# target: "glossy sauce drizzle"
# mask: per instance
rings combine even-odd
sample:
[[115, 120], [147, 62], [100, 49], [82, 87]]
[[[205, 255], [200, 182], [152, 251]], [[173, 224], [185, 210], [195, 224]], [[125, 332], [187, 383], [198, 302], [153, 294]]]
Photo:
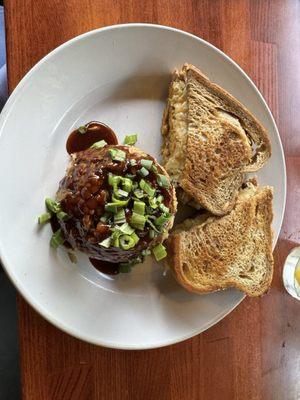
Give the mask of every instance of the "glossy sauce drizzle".
[[101, 140], [105, 140], [107, 144], [112, 145], [118, 145], [118, 140], [116, 135], [110, 127], [100, 122], [95, 121], [91, 121], [84, 126], [77, 129], [72, 132], [69, 136], [66, 143], [66, 151], [70, 154], [85, 150], [89, 148], [96, 142]]
[[[66, 145], [66, 151], [70, 154], [85, 150], [89, 148], [96, 142], [101, 140], [105, 140], [107, 144], [112, 145], [118, 145], [118, 140], [116, 135], [110, 127], [100, 122], [95, 121], [91, 121], [84, 126], [75, 130], [71, 132], [67, 140]], [[100, 260], [93, 258], [89, 258], [92, 265], [99, 271], [105, 274], [111, 275], [115, 275], [119, 273], [119, 264], [106, 261]], [[57, 231], [60, 227], [55, 215], [50, 220], [53, 233], [54, 232]], [[72, 248], [66, 240], [63, 245], [68, 248]]]

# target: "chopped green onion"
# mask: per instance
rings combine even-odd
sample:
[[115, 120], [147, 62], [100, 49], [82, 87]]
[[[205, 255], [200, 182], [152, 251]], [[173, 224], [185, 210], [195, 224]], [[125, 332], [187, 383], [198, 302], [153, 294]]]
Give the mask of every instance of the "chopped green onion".
[[157, 198], [149, 198], [149, 204], [152, 209], [156, 209], [158, 206], [157, 202]]
[[138, 172], [141, 176], [146, 177], [148, 174], [149, 176], [149, 171], [144, 167], [143, 167], [139, 170], [138, 171]]
[[50, 221], [51, 217], [51, 214], [48, 212], [47, 212], [43, 214], [38, 217], [38, 223], [41, 224], [41, 225], [46, 223]]
[[146, 206], [144, 202], [138, 201], [134, 201], [133, 212], [138, 213], [136, 214], [144, 215], [145, 213], [145, 206]]
[[108, 212], [116, 213], [117, 211], [118, 206], [119, 208], [119, 204], [114, 202], [112, 203], [107, 203], [105, 206], [105, 211], [110, 211]]
[[60, 220], [65, 221], [69, 219], [71, 217], [68, 214], [63, 211], [61, 211], [57, 213], [57, 218]]
[[119, 237], [123, 234], [118, 230], [115, 230], [112, 234], [111, 236], [112, 244], [115, 247], [120, 247], [119, 241]]
[[123, 200], [121, 200], [115, 197], [113, 193], [112, 197], [112, 201], [119, 207], [123, 207], [127, 205], [129, 201], [129, 199]]
[[48, 210], [48, 211], [52, 212], [56, 214], [61, 211], [61, 208], [60, 203], [59, 203], [54, 200], [50, 198], [46, 198], [45, 201], [46, 206]]
[[162, 203], [160, 203], [159, 207], [162, 212], [165, 213], [169, 213], [169, 208], [167, 207]]
[[121, 235], [119, 239], [120, 243], [120, 247], [124, 250], [128, 250], [134, 247], [135, 246], [135, 242], [133, 238], [129, 235]]
[[157, 203], [162, 203], [162, 202], [164, 199], [163, 195], [159, 195], [159, 197], [158, 195], [156, 199]]
[[118, 227], [118, 229], [121, 233], [129, 235], [132, 235], [134, 232], [134, 230], [126, 221], [122, 226]]
[[124, 190], [120, 189], [118, 189], [117, 194], [118, 196], [127, 197], [128, 197], [128, 192]]
[[[160, 232], [157, 228], [152, 222], [149, 218], [149, 215], [147, 218], [147, 223], [149, 224], [153, 231], [158, 232], [156, 233], [160, 233]], [[149, 233], [149, 234], [151, 233], [151, 229]]]
[[136, 196], [139, 200], [140, 199], [144, 197], [144, 192], [142, 190], [138, 189], [134, 190], [134, 192], [135, 198]]
[[85, 126], [81, 126], [78, 128], [78, 132], [81, 134], [85, 134], [87, 131], [87, 127]]
[[157, 167], [153, 164], [151, 168], [151, 171], [155, 173], [156, 175], [158, 172], [158, 171]]
[[129, 178], [131, 180], [135, 178], [135, 175], [134, 174], [126, 173], [125, 177]]
[[60, 229], [58, 229], [52, 236], [50, 242], [50, 246], [54, 248], [56, 248], [60, 245], [64, 243], [65, 240], [62, 234], [62, 230]]
[[128, 178], [122, 178], [122, 184], [123, 190], [129, 193], [132, 189], [133, 184], [131, 179], [127, 177]]
[[95, 149], [103, 148], [103, 147], [107, 145], [107, 142], [105, 140], [101, 140], [96, 142], [91, 146], [90, 147], [90, 148]]
[[142, 255], [145, 256], [147, 256], [151, 254], [151, 251], [148, 249], [146, 249], [142, 251]]
[[154, 229], [151, 229], [149, 232], [149, 236], [152, 240], [156, 235], [156, 233]]
[[133, 212], [131, 218], [130, 223], [133, 227], [137, 229], [142, 230], [144, 229], [144, 224], [145, 226], [146, 219], [144, 215], [136, 214], [138, 213]]
[[153, 197], [155, 194], [155, 189], [146, 182], [145, 180], [141, 179], [139, 183], [141, 189], [151, 197]]
[[148, 159], [141, 159], [141, 163], [142, 167], [144, 167], [148, 170], [150, 170], [153, 164], [153, 161]]
[[111, 238], [109, 237], [105, 239], [98, 244], [103, 247], [108, 248], [111, 246]]
[[139, 237], [134, 231], [131, 235], [131, 236], [135, 242], [135, 244], [137, 244], [140, 238]]
[[130, 135], [126, 135], [124, 140], [124, 144], [127, 145], [134, 145], [137, 141], [137, 134], [134, 134]]
[[126, 221], [125, 213], [124, 209], [122, 209], [118, 211], [114, 216], [114, 223], [116, 224], [125, 223]]
[[137, 165], [137, 161], [134, 159], [130, 159], [129, 162], [131, 166], [136, 166]]
[[126, 157], [126, 153], [123, 151], [119, 149], [111, 148], [110, 150], [109, 148], [109, 153], [113, 161], [124, 161]]
[[171, 216], [167, 215], [161, 215], [161, 216], [157, 218], [154, 220], [154, 224], [157, 226], [162, 226], [167, 222], [170, 220]]
[[161, 260], [167, 256], [167, 253], [165, 247], [160, 243], [152, 249], [152, 253], [154, 254], [156, 261], [160, 261]]
[[109, 173], [108, 176], [108, 182], [110, 186], [114, 186], [114, 187], [118, 185], [122, 178], [121, 176], [117, 176], [111, 173]]
[[146, 209], [146, 213], [149, 217], [154, 215], [152, 215], [155, 211], [155, 209], [154, 209], [149, 206], [147, 206]]
[[157, 177], [157, 182], [161, 187], [168, 188], [169, 186], [169, 182], [166, 176], [161, 174], [158, 174]]

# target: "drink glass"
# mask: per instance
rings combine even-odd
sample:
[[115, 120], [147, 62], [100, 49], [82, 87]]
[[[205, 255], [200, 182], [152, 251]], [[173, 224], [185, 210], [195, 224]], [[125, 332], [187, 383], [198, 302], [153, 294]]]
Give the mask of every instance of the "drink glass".
[[289, 254], [285, 262], [283, 270], [283, 282], [286, 289], [288, 293], [296, 299], [300, 300], [300, 247], [295, 247]]

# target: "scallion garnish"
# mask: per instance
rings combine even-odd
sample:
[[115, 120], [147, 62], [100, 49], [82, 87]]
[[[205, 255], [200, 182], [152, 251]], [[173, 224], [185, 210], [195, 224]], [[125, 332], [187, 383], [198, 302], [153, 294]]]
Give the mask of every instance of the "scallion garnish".
[[103, 247], [108, 248], [111, 246], [111, 238], [109, 237], [105, 239], [98, 244]]
[[161, 260], [167, 256], [167, 253], [165, 247], [160, 243], [152, 249], [152, 253], [154, 254], [156, 261], [160, 261]]
[[141, 163], [142, 167], [147, 168], [145, 169], [150, 170], [153, 164], [153, 161], [148, 159], [141, 159]]
[[78, 128], [78, 132], [81, 134], [85, 134], [87, 131], [87, 127], [85, 126], [81, 126]]
[[57, 213], [57, 218], [60, 220], [65, 221], [69, 219], [71, 217], [68, 214], [63, 211], [61, 211]]
[[[149, 218], [149, 216], [147, 216], [147, 221], [145, 221], [149, 224], [153, 231], [158, 232], [156, 233], [160, 233], [160, 231], [158, 229]], [[151, 231], [150, 229], [149, 236], [151, 232]]]
[[143, 167], [139, 170], [138, 171], [138, 172], [141, 176], [146, 177], [148, 174], [149, 176], [149, 171], [144, 167]]
[[162, 203], [160, 203], [159, 206], [160, 210], [164, 213], [169, 213], [169, 208], [167, 207]]
[[155, 194], [155, 189], [143, 179], [141, 179], [139, 183], [141, 189], [151, 197], [153, 197]]
[[139, 199], [143, 198], [144, 196], [144, 192], [142, 190], [138, 189], [137, 189], [135, 190], [134, 191], [134, 196]]
[[109, 153], [113, 161], [124, 161], [126, 157], [126, 153], [123, 150], [112, 148], [110, 150], [109, 148]]
[[56, 214], [61, 211], [61, 208], [60, 203], [59, 203], [54, 200], [50, 198], [46, 198], [45, 201], [46, 206], [48, 210], [48, 211], [52, 212]]
[[43, 214], [38, 217], [38, 223], [41, 225], [46, 223], [50, 221], [51, 217], [51, 214], [48, 212], [47, 212]]
[[65, 239], [64, 238], [62, 234], [62, 230], [60, 229], [58, 229], [52, 236], [50, 242], [50, 246], [54, 248], [56, 248], [60, 245], [63, 244]]
[[139, 237], [134, 231], [131, 235], [131, 236], [135, 242], [135, 244], [137, 244], [140, 238]]
[[120, 247], [124, 250], [128, 250], [135, 246], [135, 242], [133, 238], [129, 235], [123, 235], [119, 237]]
[[148, 249], [146, 249], [142, 251], [142, 255], [145, 256], [147, 256], [151, 254], [151, 251]]
[[137, 214], [136, 212], [133, 212], [130, 220], [130, 224], [135, 228], [141, 230], [143, 230], [145, 225], [146, 219], [144, 215]]
[[155, 173], [156, 175], [158, 172], [158, 171], [157, 167], [153, 164], [151, 168], [151, 171]]
[[134, 134], [130, 135], [126, 135], [124, 140], [124, 144], [127, 145], [134, 145], [137, 141], [137, 134]]
[[156, 235], [156, 233], [154, 229], [151, 229], [149, 232], [149, 236], [152, 240]]
[[156, 209], [158, 206], [157, 202], [157, 198], [149, 198], [149, 204], [152, 209]]
[[123, 190], [124, 190], [129, 193], [132, 189], [133, 184], [131, 179], [128, 177], [126, 178], [122, 178], [122, 186]]
[[118, 211], [114, 216], [114, 223], [117, 224], [122, 224], [126, 222], [125, 212], [124, 209], [122, 209]]
[[138, 201], [134, 201], [133, 210], [134, 212], [138, 214], [143, 215], [145, 214], [145, 210], [146, 204], [144, 202]]
[[101, 140], [96, 142], [91, 146], [90, 147], [90, 148], [95, 149], [103, 148], [103, 147], [107, 145], [107, 142], [105, 140]]
[[131, 166], [136, 166], [137, 165], [137, 161], [134, 159], [130, 159], [129, 162]]
[[118, 229], [121, 233], [129, 235], [132, 235], [134, 232], [134, 230], [126, 221], [122, 226], [118, 227]]
[[166, 176], [161, 174], [157, 174], [157, 181], [158, 185], [162, 187], [167, 188], [169, 187], [169, 182]]
[[129, 194], [127, 191], [120, 189], [118, 189], [117, 194], [119, 196], [124, 197], [128, 197], [128, 193]]
[[154, 220], [154, 224], [157, 226], [161, 226], [160, 227], [164, 225], [165, 223], [169, 221], [171, 217], [168, 215], [162, 215], [160, 216]]
[[114, 202], [112, 203], [107, 203], [105, 206], [105, 211], [110, 211], [108, 212], [116, 213], [117, 211], [118, 206], [119, 208], [119, 204]]
[[129, 199], [125, 200], [121, 200], [117, 198], [113, 195], [112, 196], [112, 200], [114, 204], [115, 204], [119, 207], [123, 207], [127, 205], [129, 201]]

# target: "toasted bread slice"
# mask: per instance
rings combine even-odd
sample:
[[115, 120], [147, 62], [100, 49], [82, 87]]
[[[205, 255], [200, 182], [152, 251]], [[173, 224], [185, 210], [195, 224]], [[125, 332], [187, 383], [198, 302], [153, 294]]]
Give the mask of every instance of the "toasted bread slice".
[[175, 71], [169, 90], [169, 96], [164, 113], [162, 127], [163, 142], [162, 153], [164, 166], [174, 182], [199, 204], [216, 215], [223, 215], [231, 210], [235, 203], [238, 192], [244, 180], [244, 174], [261, 168], [271, 155], [271, 147], [267, 132], [252, 114], [238, 101], [224, 90], [212, 82], [193, 66], [185, 64], [181, 72]]
[[189, 219], [178, 225], [167, 241], [168, 255], [167, 264], [172, 268], [179, 283], [188, 290], [198, 293], [206, 293], [230, 287], [235, 287], [251, 296], [260, 296], [267, 291], [271, 283], [273, 272], [272, 239], [271, 223], [273, 215], [272, 208], [272, 187], [257, 188], [253, 183], [249, 182], [246, 188], [240, 190], [235, 207], [229, 214], [221, 217], [213, 216], [209, 213], [203, 214], [193, 219]]

